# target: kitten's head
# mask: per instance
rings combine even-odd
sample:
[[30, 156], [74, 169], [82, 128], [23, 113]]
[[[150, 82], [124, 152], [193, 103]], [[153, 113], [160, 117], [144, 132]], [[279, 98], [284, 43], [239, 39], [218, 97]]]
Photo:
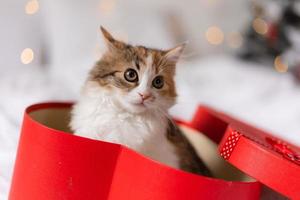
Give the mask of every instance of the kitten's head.
[[138, 46], [133, 46], [117, 40], [113, 38], [102, 26], [101, 28], [107, 47], [107, 51], [97, 63], [90, 73], [89, 79], [88, 81], [96, 82], [99, 87], [109, 92], [110, 98], [120, 106], [129, 112], [136, 113], [141, 113], [150, 110], [155, 110], [164, 112], [174, 104], [176, 99], [176, 91], [174, 79], [176, 62], [177, 62], [184, 48], [184, 44], [166, 51]]

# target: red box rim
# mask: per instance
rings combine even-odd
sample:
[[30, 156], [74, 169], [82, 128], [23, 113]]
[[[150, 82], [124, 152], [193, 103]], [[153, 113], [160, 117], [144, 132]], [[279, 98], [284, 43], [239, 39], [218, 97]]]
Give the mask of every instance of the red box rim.
[[[76, 199], [86, 198], [91, 194], [99, 199], [117, 199], [116, 195], [119, 197], [128, 195], [128, 190], [121, 190], [122, 187], [126, 188], [131, 187], [131, 189], [138, 187], [141, 189], [151, 188], [155, 193], [150, 194], [146, 192], [135, 190], [135, 199], [146, 199], [155, 195], [155, 199], [172, 199], [177, 200], [187, 197], [190, 199], [199, 199], [199, 197], [214, 199], [258, 199], [260, 194], [260, 189], [261, 185], [257, 182], [248, 182], [228, 181], [200, 176], [174, 169], [151, 160], [121, 145], [114, 144], [75, 136], [65, 132], [53, 129], [41, 124], [30, 117], [29, 113], [40, 109], [49, 108], [64, 108], [71, 107], [73, 103], [60, 103], [46, 103], [36, 104], [27, 108], [24, 117], [23, 125], [16, 160], [9, 198], [10, 199], [33, 199], [43, 197], [43, 199], [51, 199], [58, 193], [63, 197], [69, 199], [73, 197]], [[67, 153], [76, 144], [86, 148], [102, 148], [112, 149], [118, 152], [118, 158], [121, 163], [116, 166], [126, 171], [126, 173], [113, 174], [110, 178], [119, 178], [118, 187], [114, 187], [113, 191], [107, 191], [104, 195], [104, 190], [100, 193], [80, 183], [81, 189], [77, 190], [66, 190], [66, 184], [59, 181], [55, 181], [56, 175], [65, 176], [65, 174], [59, 171], [59, 167], [55, 165], [50, 168], [43, 161], [53, 164], [56, 160], [55, 154], [53, 158], [53, 153]], [[122, 167], [124, 163], [133, 165], [151, 169], [139, 174], [139, 170], [130, 170]], [[163, 188], [173, 188], [171, 191], [161, 189], [162, 185], [157, 182], [161, 176], [170, 181], [164, 181]], [[112, 180], [108, 178], [106, 182], [99, 184], [107, 188], [114, 186]], [[97, 160], [94, 163], [104, 171], [96, 173], [103, 175], [110, 173], [111, 168], [102, 168], [96, 164]], [[99, 180], [90, 174], [89, 178], [92, 183], [98, 184]], [[62, 146], [61, 141], [65, 142], [63, 152], [59, 152], [54, 148]], [[79, 172], [72, 174], [74, 179], [83, 177], [80, 170]], [[74, 156], [75, 162], [78, 157], [85, 159], [86, 154]], [[51, 142], [39, 144], [38, 142], [48, 140]], [[44, 150], [45, 144], [47, 145], [47, 151]], [[152, 172], [161, 172], [158, 175]], [[32, 170], [33, 163], [36, 168]], [[132, 176], [123, 178], [129, 174]], [[151, 180], [153, 184], [148, 185]], [[68, 174], [68, 170], [63, 172]], [[146, 176], [147, 181], [143, 180]], [[55, 144], [56, 141], [61, 144]], [[82, 167], [88, 167], [83, 164]], [[191, 123], [184, 123], [187, 125]]]

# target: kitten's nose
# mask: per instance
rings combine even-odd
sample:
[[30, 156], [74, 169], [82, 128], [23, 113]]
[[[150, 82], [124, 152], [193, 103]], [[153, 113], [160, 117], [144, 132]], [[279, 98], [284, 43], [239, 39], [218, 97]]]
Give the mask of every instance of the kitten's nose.
[[141, 97], [143, 101], [144, 101], [150, 98], [151, 96], [151, 94], [149, 93], [138, 93]]

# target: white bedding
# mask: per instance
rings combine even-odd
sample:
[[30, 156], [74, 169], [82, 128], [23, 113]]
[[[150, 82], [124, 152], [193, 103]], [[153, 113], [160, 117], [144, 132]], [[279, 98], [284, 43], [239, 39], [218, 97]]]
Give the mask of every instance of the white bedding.
[[[273, 132], [274, 134], [284, 138], [300, 146], [300, 87], [296, 85], [288, 74], [278, 74], [274, 70], [252, 64], [247, 64], [229, 57], [213, 57], [189, 63], [183, 63], [179, 66], [178, 73], [178, 85], [180, 98], [176, 107], [171, 111], [175, 115], [187, 119], [191, 117], [197, 104], [202, 103], [208, 104], [242, 118], [258, 126]], [[20, 127], [24, 108], [30, 104], [42, 101], [61, 100], [70, 100], [75, 99], [78, 95], [80, 86], [85, 76], [83, 72], [73, 74], [73, 72], [66, 72], [60, 76], [53, 77], [46, 69], [42, 69], [23, 66], [23, 68], [18, 70], [7, 70], [0, 74], [0, 191], [0, 199], [7, 199], [10, 182], [17, 145]]]

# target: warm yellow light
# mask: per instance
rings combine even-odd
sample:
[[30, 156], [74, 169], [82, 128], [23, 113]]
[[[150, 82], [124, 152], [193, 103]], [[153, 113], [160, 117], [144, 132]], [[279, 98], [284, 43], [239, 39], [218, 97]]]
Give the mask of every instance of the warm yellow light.
[[284, 73], [288, 71], [288, 65], [281, 60], [283, 59], [279, 56], [277, 56], [274, 61], [274, 68], [275, 68], [277, 72]]
[[228, 45], [232, 48], [237, 48], [241, 47], [243, 43], [243, 39], [242, 35], [238, 32], [233, 32], [229, 33], [227, 37], [227, 41]]
[[28, 64], [32, 62], [34, 58], [34, 53], [32, 49], [28, 48], [27, 48], [23, 50], [20, 57], [22, 63], [24, 64]]
[[114, 10], [115, 6], [115, 0], [101, 0], [100, 5], [100, 11], [104, 14], [106, 15], [111, 13]]
[[219, 27], [213, 26], [208, 28], [205, 35], [208, 42], [213, 45], [218, 45], [222, 43], [224, 39], [224, 35], [222, 31]]
[[206, 2], [210, 5], [216, 5], [218, 2], [218, 0], [209, 0]]
[[39, 2], [36, 0], [30, 0], [32, 1], [28, 1], [25, 7], [25, 11], [27, 15], [28, 14], [31, 15], [36, 13], [39, 9]]
[[268, 26], [266, 22], [262, 19], [261, 18], [258, 18], [254, 19], [254, 20], [252, 24], [253, 29], [258, 33], [263, 35], [267, 33], [268, 31]]

